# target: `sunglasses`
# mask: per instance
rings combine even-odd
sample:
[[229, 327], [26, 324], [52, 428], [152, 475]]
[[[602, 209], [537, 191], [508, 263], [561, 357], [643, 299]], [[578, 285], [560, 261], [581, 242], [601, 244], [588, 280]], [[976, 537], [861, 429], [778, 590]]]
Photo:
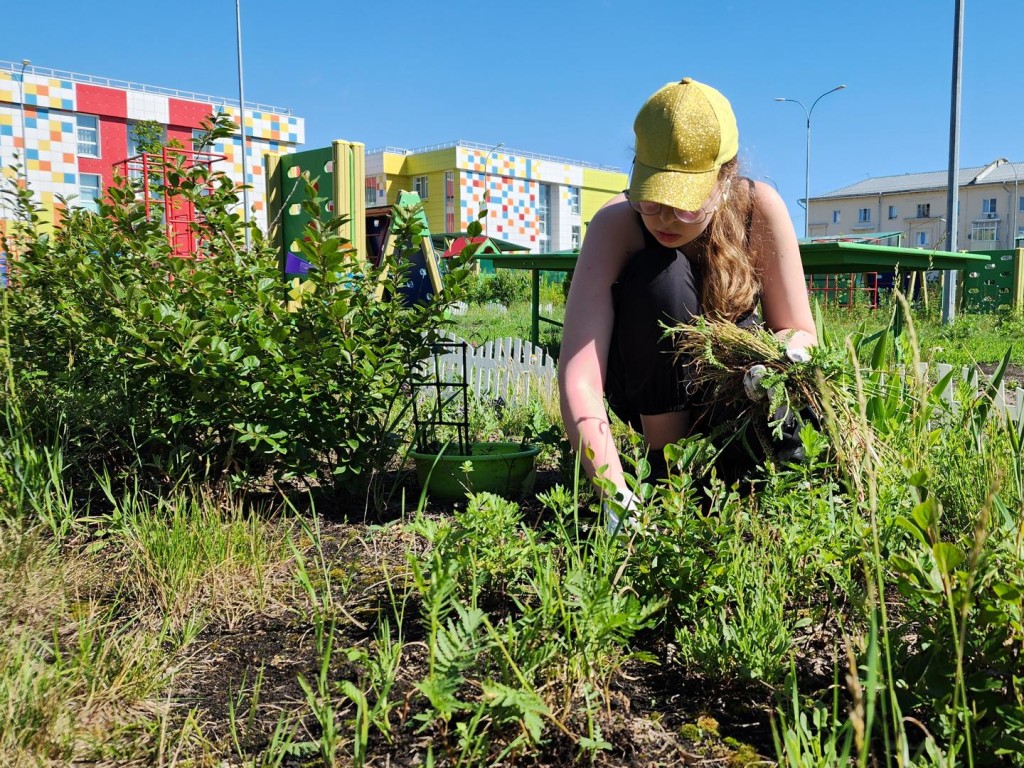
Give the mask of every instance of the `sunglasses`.
[[731, 182], [731, 177], [724, 185], [720, 186], [712, 196], [714, 203], [709, 210], [704, 207], [692, 211], [681, 209], [651, 201], [630, 200], [628, 190], [625, 193], [627, 201], [631, 208], [641, 214], [651, 216], [658, 215], [664, 209], [668, 209], [677, 220], [685, 224], [697, 224], [702, 223], [714, 213], [722, 201], [726, 200]]

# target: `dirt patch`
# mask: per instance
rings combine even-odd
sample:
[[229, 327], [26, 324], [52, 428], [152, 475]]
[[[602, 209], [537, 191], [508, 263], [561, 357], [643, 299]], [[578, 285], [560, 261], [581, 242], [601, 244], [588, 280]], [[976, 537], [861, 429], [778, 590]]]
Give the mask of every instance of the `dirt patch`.
[[[1009, 392], [1018, 388], [1024, 388], [1024, 366], [1013, 364], [1008, 364], [1003, 376], [1003, 383], [1008, 393]], [[978, 364], [978, 368], [987, 376], [991, 376], [999, 365], [995, 363], [988, 364]]]
[[[653, 632], [638, 639], [638, 644], [656, 657], [656, 663], [629, 661], [606, 694], [608, 705], [594, 722], [586, 722], [571, 704], [563, 723], [572, 734], [585, 734], [596, 725], [609, 747], [590, 759], [567, 733], [548, 727], [543, 745], [529, 754], [515, 754], [501, 764], [523, 766], [672, 766], [711, 761], [720, 763], [744, 750], [750, 759], [774, 753], [769, 722], [775, 694], [763, 684], [713, 681], [686, 675], [673, 660], [671, 644]], [[320, 737], [320, 726], [310, 712], [299, 676], [315, 687], [320, 668], [312, 610], [297, 589], [290, 608], [250, 617], [232, 629], [210, 625], [192, 645], [190, 661], [177, 677], [173, 700], [182, 713], [197, 710], [205, 737], [223, 754], [259, 755], [267, 749], [280, 719], [285, 718], [295, 730], [295, 741], [310, 741]], [[379, 628], [377, 615], [392, 616], [385, 572], [393, 576], [406, 567], [407, 536], [399, 526], [381, 526], [410, 512], [390, 506], [370, 514], [363, 499], [337, 499], [318, 517], [324, 557], [339, 611], [334, 649], [362, 648], [370, 653]], [[459, 755], [459, 732], [435, 724], [423, 732], [413, 718], [424, 709], [423, 695], [415, 685], [427, 675], [428, 661], [421, 620], [416, 619], [417, 606], [413, 600], [406, 608], [401, 668], [389, 698], [399, 703], [392, 715], [392, 742], [371, 727], [367, 766], [415, 766], [424, 764], [429, 746], [438, 765], [452, 764], [444, 756]], [[361, 669], [338, 651], [328, 673], [337, 720], [347, 736], [355, 709], [336, 684], [348, 679], [361, 686]], [[520, 505], [526, 520], [537, 524], [546, 512], [533, 495]], [[540, 472], [536, 491], [545, 491], [561, 480], [557, 471]], [[286, 760], [284, 765], [306, 765], [314, 754]], [[430, 504], [428, 513], [450, 514], [451, 508]], [[229, 723], [232, 704], [237, 725], [233, 736]], [[258, 700], [252, 700], [259, 679]]]

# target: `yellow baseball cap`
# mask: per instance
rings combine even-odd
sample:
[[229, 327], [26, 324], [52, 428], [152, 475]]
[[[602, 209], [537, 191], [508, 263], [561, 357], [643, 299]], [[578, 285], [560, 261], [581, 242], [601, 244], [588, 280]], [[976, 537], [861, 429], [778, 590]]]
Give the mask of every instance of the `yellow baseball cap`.
[[684, 210], [698, 210], [710, 196], [722, 165], [736, 157], [738, 150], [738, 130], [734, 113], [727, 99], [716, 89], [687, 77], [676, 83], [666, 84], [647, 100], [635, 119], [636, 151], [629, 192], [631, 200], [656, 202]]

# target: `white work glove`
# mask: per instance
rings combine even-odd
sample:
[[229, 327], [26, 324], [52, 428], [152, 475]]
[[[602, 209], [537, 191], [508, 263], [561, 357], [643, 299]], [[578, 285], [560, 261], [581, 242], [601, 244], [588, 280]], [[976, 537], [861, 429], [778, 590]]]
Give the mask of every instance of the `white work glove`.
[[635, 514], [637, 510], [637, 498], [631, 490], [619, 488], [613, 497], [606, 497], [602, 504], [602, 508], [608, 533], [613, 536], [625, 533], [627, 528], [638, 529], [639, 522]]
[[[765, 365], [757, 364], [748, 369], [744, 376], [743, 382], [744, 392], [751, 401], [760, 401], [772, 394], [761, 384], [768, 371]], [[810, 361], [810, 354], [806, 348], [800, 347], [788, 347], [785, 351], [786, 358], [792, 363], [803, 363]]]
[[[776, 459], [783, 464], [804, 462], [805, 453], [798, 431], [801, 421], [790, 411], [788, 403], [783, 403], [772, 415], [773, 421], [777, 423], [777, 432], [773, 434], [772, 451]], [[770, 404], [782, 402], [782, 397], [776, 397], [778, 384], [768, 387], [763, 380], [768, 373], [767, 367], [759, 364], [751, 367], [744, 375], [743, 384], [745, 393], [751, 401], [760, 402], [767, 398]], [[790, 347], [785, 350], [785, 358], [792, 363], [805, 363], [812, 359], [807, 349], [802, 347]]]

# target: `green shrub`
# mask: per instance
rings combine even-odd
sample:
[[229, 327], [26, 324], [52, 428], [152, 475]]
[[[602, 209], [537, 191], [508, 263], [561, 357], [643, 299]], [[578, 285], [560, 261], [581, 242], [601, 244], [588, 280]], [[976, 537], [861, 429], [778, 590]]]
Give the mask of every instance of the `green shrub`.
[[526, 301], [530, 295], [530, 278], [528, 272], [508, 269], [497, 269], [493, 275], [487, 276], [480, 276], [475, 297], [476, 302], [482, 304], [494, 302], [509, 306], [515, 302]]
[[[323, 220], [324, 203], [308, 180], [305, 208], [312, 218], [299, 248], [314, 270], [288, 288], [281, 279], [275, 251], [253, 226], [251, 250], [244, 250], [245, 227], [237, 211], [238, 189], [224, 174], [178, 162], [165, 171], [171, 188], [156, 191], [196, 206], [200, 249], [195, 259], [174, 258], [161, 224], [148, 220], [129, 180], [120, 180], [97, 215], [76, 209], [48, 234], [22, 194], [17, 202], [26, 224], [11, 246], [20, 250], [15, 287], [3, 311], [16, 389], [41, 438], [56, 430], [53, 414], [65, 414], [66, 457], [87, 474], [100, 467], [122, 475], [139, 468], [155, 479], [172, 479], [185, 475], [241, 481], [271, 473], [278, 479], [307, 475], [337, 487], [362, 484], [390, 455], [389, 436], [409, 403], [406, 388], [418, 360], [425, 357], [450, 301], [457, 299], [465, 271], [457, 263], [446, 277], [445, 300], [410, 307], [374, 298], [379, 288], [395, 296], [405, 268], [394, 260], [379, 269], [368, 266], [337, 232], [344, 219]], [[407, 242], [419, 244], [415, 211], [396, 210]], [[232, 128], [221, 122], [209, 126], [215, 138]]]

